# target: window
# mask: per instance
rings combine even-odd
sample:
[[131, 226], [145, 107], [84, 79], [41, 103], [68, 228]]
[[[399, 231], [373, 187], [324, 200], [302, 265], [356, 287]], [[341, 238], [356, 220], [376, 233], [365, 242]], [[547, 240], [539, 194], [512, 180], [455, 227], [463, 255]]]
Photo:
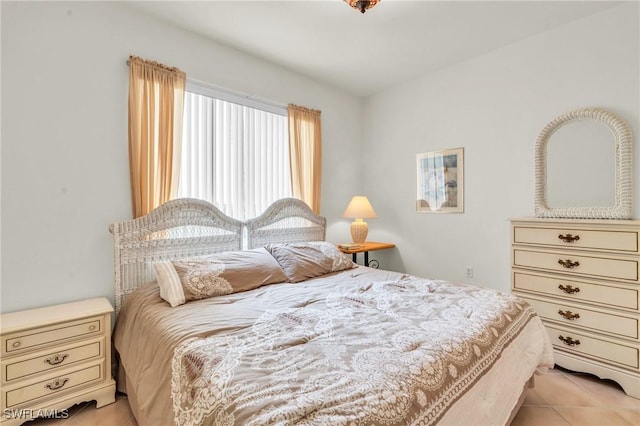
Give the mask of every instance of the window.
[[204, 199], [214, 204], [229, 216], [242, 220], [258, 216], [275, 200], [291, 196], [291, 185], [286, 108], [256, 101], [188, 81], [185, 97], [182, 150], [178, 196]]

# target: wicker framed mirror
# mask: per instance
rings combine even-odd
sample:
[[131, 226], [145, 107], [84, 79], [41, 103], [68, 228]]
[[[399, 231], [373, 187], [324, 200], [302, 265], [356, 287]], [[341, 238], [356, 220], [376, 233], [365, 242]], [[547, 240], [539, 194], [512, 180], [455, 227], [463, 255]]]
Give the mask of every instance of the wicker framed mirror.
[[632, 136], [629, 127], [622, 119], [607, 111], [595, 108], [585, 108], [571, 111], [556, 118], [545, 127], [537, 138], [535, 149], [535, 217], [560, 218], [621, 219], [630, 219], [632, 215]]

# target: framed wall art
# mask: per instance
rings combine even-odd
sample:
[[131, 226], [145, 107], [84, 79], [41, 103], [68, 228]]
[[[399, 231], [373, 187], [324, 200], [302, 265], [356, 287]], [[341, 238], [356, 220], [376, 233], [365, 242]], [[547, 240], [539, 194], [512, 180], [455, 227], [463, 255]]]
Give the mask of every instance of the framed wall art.
[[463, 197], [464, 175], [464, 167], [463, 148], [456, 148], [447, 150], [435, 151], [417, 154], [417, 178], [416, 211], [423, 213], [464, 213]]

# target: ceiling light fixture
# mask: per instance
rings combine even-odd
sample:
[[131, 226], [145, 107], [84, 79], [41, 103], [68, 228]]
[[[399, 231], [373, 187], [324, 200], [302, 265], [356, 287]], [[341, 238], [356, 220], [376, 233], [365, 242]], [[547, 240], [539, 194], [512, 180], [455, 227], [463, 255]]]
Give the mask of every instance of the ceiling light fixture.
[[371, 8], [375, 6], [381, 0], [343, 0], [347, 3], [353, 8], [359, 10], [360, 12], [364, 14], [366, 10]]

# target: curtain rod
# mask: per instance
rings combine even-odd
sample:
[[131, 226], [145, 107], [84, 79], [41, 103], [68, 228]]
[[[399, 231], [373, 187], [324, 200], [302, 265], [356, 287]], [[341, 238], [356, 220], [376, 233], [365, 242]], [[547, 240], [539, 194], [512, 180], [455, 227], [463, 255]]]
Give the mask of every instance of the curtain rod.
[[[286, 104], [282, 104], [272, 101], [252, 96], [251, 95], [229, 89], [209, 83], [197, 80], [187, 77], [186, 81], [200, 86], [203, 86], [235, 96], [249, 100], [266, 104], [277, 108], [281, 108], [286, 110], [289, 106]], [[130, 66], [130, 61], [128, 58], [125, 65]]]
[[187, 77], [187, 82], [201, 87], [208, 88], [212, 90], [224, 93], [234, 97], [245, 99], [249, 101], [257, 102], [277, 108], [288, 110], [288, 104], [283, 104], [262, 98], [250, 95], [242, 92], [229, 89], [206, 82], [201, 81]]
[[135, 55], [130, 55], [126, 63], [129, 67], [132, 59], [138, 60], [144, 64], [148, 66], [154, 66], [154, 67], [173, 72], [184, 73], [179, 68], [163, 64], [154, 60], [145, 59]]

